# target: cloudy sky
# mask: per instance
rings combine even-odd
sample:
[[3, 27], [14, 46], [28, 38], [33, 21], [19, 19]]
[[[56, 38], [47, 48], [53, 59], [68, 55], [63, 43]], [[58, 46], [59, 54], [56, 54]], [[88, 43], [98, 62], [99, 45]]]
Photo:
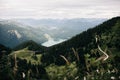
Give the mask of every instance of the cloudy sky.
[[120, 16], [120, 0], [0, 0], [0, 18], [38, 18], [36, 19], [41, 18], [61, 18], [59, 19], [68, 18], [109, 18], [117, 16]]

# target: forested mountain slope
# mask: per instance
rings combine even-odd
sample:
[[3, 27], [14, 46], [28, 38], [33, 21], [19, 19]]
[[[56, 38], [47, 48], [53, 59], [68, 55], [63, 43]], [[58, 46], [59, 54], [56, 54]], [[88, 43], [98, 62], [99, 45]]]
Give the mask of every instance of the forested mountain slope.
[[[55, 63], [61, 65], [59, 64], [64, 64], [64, 62], [62, 58], [61, 59], [60, 55], [64, 55], [65, 57], [69, 58], [70, 61], [74, 61], [76, 59], [72, 56], [74, 56], [72, 48], [73, 48], [78, 52], [80, 59], [84, 59], [84, 56], [82, 55], [89, 53], [89, 54], [93, 54], [94, 50], [96, 49], [97, 49], [97, 44], [95, 40], [95, 37], [96, 35], [99, 36], [99, 43], [98, 43], [104, 50], [106, 46], [108, 50], [111, 50], [112, 54], [117, 54], [113, 52], [115, 51], [120, 52], [120, 43], [119, 45], [120, 41], [120, 17], [116, 17], [114, 18], [113, 18], [91, 29], [87, 29], [89, 30], [83, 32], [76, 36], [70, 39], [69, 40], [54, 46], [50, 47], [48, 51], [44, 56], [43, 54], [43, 62], [47, 62], [48, 64], [51, 63]], [[93, 52], [90, 51], [92, 51], [93, 49]], [[84, 62], [83, 60], [82, 62]]]
[[[60, 65], [64, 65], [64, 64], [68, 65], [66, 68], [67, 71], [70, 70], [72, 71], [66, 73], [70, 74], [69, 75], [68, 77], [67, 74], [64, 76], [71, 80], [76, 78], [79, 80], [83, 79], [92, 80], [106, 80], [115, 79], [119, 79], [120, 67], [119, 60], [120, 62], [120, 17], [115, 17], [93, 28], [83, 32], [67, 41], [64, 42], [60, 44], [50, 47], [48, 51], [43, 55], [41, 60], [44, 66], [45, 65], [53, 64]], [[73, 66], [75, 66], [77, 66], [76, 67], [71, 70], [71, 69], [69, 69], [72, 64], [74, 64]], [[71, 72], [77, 69], [77, 73]], [[53, 73], [54, 76], [59, 76], [60, 75], [56, 75]], [[76, 65], [74, 63], [75, 61], [76, 63]], [[55, 67], [53, 66], [49, 65], [52, 67]], [[56, 77], [52, 78], [54, 79]], [[76, 76], [71, 76], [74, 75]], [[59, 80], [58, 77], [57, 79]], [[59, 69], [58, 70], [59, 72]]]

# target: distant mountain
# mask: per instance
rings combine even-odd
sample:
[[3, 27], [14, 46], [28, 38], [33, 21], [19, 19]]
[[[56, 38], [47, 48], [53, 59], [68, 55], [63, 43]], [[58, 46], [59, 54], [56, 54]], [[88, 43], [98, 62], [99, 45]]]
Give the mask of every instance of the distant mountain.
[[17, 22], [7, 20], [5, 21], [0, 21], [0, 43], [4, 45], [12, 48], [21, 43], [24, 41], [28, 40], [32, 40], [31, 39], [36, 41], [40, 43], [44, 42], [46, 39], [42, 34], [42, 32], [39, 32], [39, 34], [36, 34], [37, 32], [33, 30], [33, 28], [29, 26], [24, 25]]
[[[45, 53], [44, 56], [42, 58], [43, 63], [45, 62], [49, 64], [52, 63], [58, 64], [59, 65], [64, 63], [64, 61], [60, 56], [60, 55], [64, 55], [65, 57], [71, 61], [73, 61], [77, 59], [73, 57], [74, 55], [72, 48], [73, 48], [78, 52], [80, 59], [81, 63], [85, 64], [84, 59], [84, 54], [88, 54], [87, 53], [91, 55], [92, 56], [96, 56], [95, 54], [98, 54], [99, 55], [96, 50], [98, 50], [97, 45], [95, 40], [95, 36], [98, 35], [99, 37], [99, 44], [104, 50], [106, 46], [107, 48], [109, 52], [108, 52], [111, 56], [114, 55], [120, 55], [119, 52], [120, 54], [120, 43], [119, 45], [120, 41], [120, 17], [116, 17], [111, 19], [107, 21], [106, 21], [99, 25], [93, 28], [89, 29], [88, 30], [81, 33], [66, 41], [57, 45], [50, 47], [46, 55]], [[94, 52], [94, 55], [93, 53]]]
[[[59, 43], [69, 39], [77, 34], [81, 33], [83, 31], [87, 30], [87, 29], [97, 25], [101, 23], [107, 19], [91, 19], [87, 18], [85, 19], [65, 19], [61, 20], [57, 19], [42, 19], [38, 20], [32, 19], [24, 19], [8, 20], [0, 20], [0, 43], [4, 45], [12, 48], [21, 43], [28, 40], [33, 40], [39, 44], [41, 44], [48, 47]], [[50, 40], [49, 38], [45, 36], [48, 35], [52, 38]]]
[[68, 39], [76, 35], [77, 34], [81, 33], [83, 31], [88, 30], [86, 29], [91, 28], [105, 21], [106, 20], [108, 19], [100, 18], [102, 19], [94, 18], [76, 18], [74, 19], [16, 19], [16, 21], [17, 21], [24, 24], [29, 25], [37, 29], [37, 30], [41, 30], [45, 33], [43, 34], [48, 34], [54, 38], [55, 40], [64, 39]]
[[35, 42], [31, 40], [27, 41], [26, 41], [18, 45], [13, 49], [17, 51], [18, 50], [20, 50], [26, 48], [28, 48], [28, 50], [37, 51], [41, 52], [42, 54], [44, 51], [45, 47], [40, 45]]

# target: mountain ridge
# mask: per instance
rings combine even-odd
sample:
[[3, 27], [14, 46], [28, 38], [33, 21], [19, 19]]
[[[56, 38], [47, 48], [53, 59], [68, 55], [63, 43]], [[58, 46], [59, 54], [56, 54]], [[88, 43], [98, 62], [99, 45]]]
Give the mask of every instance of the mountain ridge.
[[[44, 19], [40, 20], [33, 20], [31, 18], [29, 22], [29, 19], [27, 20], [22, 19], [24, 20], [19, 21], [15, 20], [1, 20], [0, 23], [0, 43], [4, 45], [12, 48], [21, 43], [27, 40], [33, 40], [38, 43], [40, 44], [44, 43], [48, 41], [45, 35], [45, 34], [49, 34], [55, 41], [64, 40], [66, 40], [79, 33], [80, 33], [85, 30], [104, 21], [104, 19], [102, 20], [103, 19], [98, 20], [100, 19], [92, 19], [92, 22], [91, 19], [84, 19], [86, 20], [78, 19], [71, 19], [63, 20], [65, 19], [61, 20], [55, 20], [47, 19], [49, 20]], [[34, 25], [31, 26], [27, 25], [26, 23], [30, 23]], [[64, 35], [65, 34], [67, 35]]]
[[[32, 39], [36, 41], [39, 41], [41, 43], [46, 40], [44, 36], [41, 35], [43, 34], [36, 35], [37, 32], [33, 31], [32, 30], [34, 29], [29, 26], [24, 25], [16, 22], [10, 21], [0, 21], [0, 43], [4, 45], [12, 48], [21, 43], [27, 40], [31, 40]], [[40, 37], [39, 39], [37, 38]]]

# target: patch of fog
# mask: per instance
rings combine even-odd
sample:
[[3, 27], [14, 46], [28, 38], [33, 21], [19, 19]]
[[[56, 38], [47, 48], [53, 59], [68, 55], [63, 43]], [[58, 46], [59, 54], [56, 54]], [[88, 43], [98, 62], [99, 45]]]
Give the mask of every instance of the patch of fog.
[[55, 40], [48, 34], [44, 34], [44, 36], [49, 40], [41, 44], [44, 46], [49, 47], [56, 44], [60, 43], [66, 40], [67, 39], [63, 39]]
[[53, 39], [50, 35], [46, 33], [45, 35], [44, 33], [44, 36], [47, 40], [48, 38], [48, 42], [49, 40], [53, 40]]
[[54, 40], [49, 40], [46, 42], [42, 43], [43, 46], [49, 47], [56, 44], [60, 43], [66, 40], [67, 39], [60, 39], [56, 41]]
[[49, 30], [57, 30], [59, 28], [55, 27], [49, 27]]

